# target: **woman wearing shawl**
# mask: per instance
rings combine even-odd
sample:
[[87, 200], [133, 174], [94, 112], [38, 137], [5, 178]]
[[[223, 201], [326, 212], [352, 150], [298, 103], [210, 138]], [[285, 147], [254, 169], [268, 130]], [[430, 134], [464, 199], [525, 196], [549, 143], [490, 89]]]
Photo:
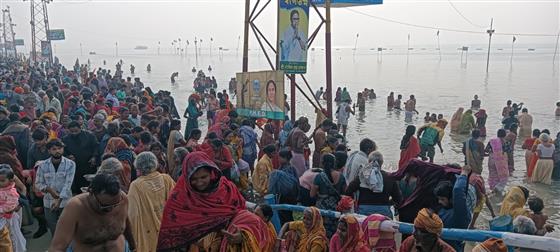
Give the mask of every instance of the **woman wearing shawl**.
[[476, 127], [475, 122], [473, 115], [472, 110], [469, 109], [463, 114], [461, 120], [458, 133], [461, 134], [470, 134], [472, 129]]
[[514, 220], [518, 216], [522, 215], [529, 217], [530, 211], [524, 208], [524, 204], [525, 205], [529, 196], [529, 192], [528, 189], [522, 186], [513, 186], [509, 191], [503, 199], [499, 214], [501, 216], [506, 215], [510, 215]]
[[433, 191], [439, 181], [446, 180], [454, 181], [455, 175], [460, 173], [459, 169], [438, 165], [417, 160], [411, 160], [408, 165], [400, 169], [388, 176], [396, 180], [401, 180], [408, 176], [412, 176], [416, 177], [416, 184], [409, 197], [408, 197], [398, 206], [399, 218], [400, 221], [409, 223], [413, 222], [418, 212], [423, 208], [427, 208], [434, 207], [438, 205], [437, 199], [434, 194]]
[[293, 159], [292, 157], [291, 164], [295, 167], [299, 178], [307, 169], [306, 159], [304, 153], [305, 149], [307, 149], [310, 141], [306, 134], [310, 130], [310, 126], [308, 122], [308, 118], [304, 117], [300, 117], [296, 123], [295, 127], [289, 135], [287, 142], [287, 146], [289, 147], [292, 152]]
[[220, 232], [224, 235], [224, 237], [221, 242], [221, 246], [220, 252], [256, 252], [260, 251], [265, 252], [272, 251], [274, 246], [275, 240], [269, 231], [266, 223], [258, 216], [246, 210], [240, 210], [231, 221], [227, 229]]
[[399, 163], [398, 166], [400, 168], [404, 166], [412, 159], [416, 159], [420, 152], [420, 146], [417, 139], [414, 135], [416, 131], [416, 126], [412, 125], [407, 126], [405, 134], [401, 140], [400, 149], [401, 150]]
[[128, 200], [128, 215], [131, 225], [132, 233], [136, 242], [136, 247], [138, 251], [155, 251], [157, 247], [158, 234], [163, 212], [163, 208], [167, 199], [175, 184], [172, 178], [166, 174], [162, 174], [157, 171], [158, 165], [157, 159], [151, 152], [141, 152], [135, 160], [135, 165], [142, 175], [130, 184], [130, 189], [127, 196]]
[[245, 200], [234, 184], [221, 175], [221, 172], [215, 163], [211, 161], [204, 152], [193, 152], [188, 154], [183, 163], [183, 172], [165, 205], [158, 241], [158, 250], [169, 250], [181, 248], [188, 248], [202, 238], [214, 232], [224, 229], [236, 214], [245, 209]]
[[377, 214], [373, 214], [369, 216], [362, 222], [361, 227], [364, 233], [367, 244], [377, 252], [393, 252], [397, 251], [395, 242], [394, 235], [396, 231], [392, 232], [381, 231], [381, 226], [382, 222], [391, 220], [387, 217], [382, 215]]
[[467, 141], [463, 143], [463, 152], [465, 156], [465, 164], [469, 165], [475, 173], [480, 175], [482, 173], [482, 169], [484, 154], [484, 144], [478, 139], [480, 136], [480, 130], [476, 129], [472, 131], [471, 136]]
[[550, 185], [551, 183], [552, 174], [554, 167], [553, 155], [555, 150], [555, 146], [552, 142], [552, 140], [548, 134], [542, 133], [539, 138], [541, 142], [537, 147], [537, 151], [539, 158], [537, 162], [534, 170], [533, 175], [530, 180], [533, 183], [541, 183], [545, 184]]
[[485, 110], [484, 109], [480, 109], [475, 115], [476, 119], [476, 127], [480, 132], [480, 136], [482, 137], [486, 137], [486, 121], [488, 116], [487, 115]]
[[534, 170], [539, 159], [539, 155], [537, 151], [537, 149], [538, 145], [542, 143], [540, 139], [540, 134], [544, 133], [549, 134], [550, 134], [549, 130], [547, 129], [543, 129], [540, 133], [536, 140], [534, 142], [531, 148], [532, 155], [530, 159], [530, 163], [528, 168], [527, 170], [527, 174], [528, 178], [531, 178], [533, 174]]
[[198, 119], [202, 114], [197, 107], [196, 102], [196, 100], [191, 98], [189, 101], [188, 105], [183, 116], [183, 117], [187, 119], [186, 127], [184, 132], [186, 136], [189, 136], [192, 129], [198, 128]]
[[529, 166], [530, 168], [531, 161], [533, 154], [532, 148], [535, 142], [539, 138], [540, 134], [541, 133], [539, 129], [534, 129], [532, 132], [532, 137], [526, 138], [523, 143], [521, 148], [525, 150], [525, 152], [526, 170], [529, 171]]
[[341, 95], [342, 89], [339, 87], [338, 87], [335, 94], [335, 98], [334, 101], [336, 102], [340, 102], [341, 100]]
[[461, 107], [457, 109], [457, 110], [453, 115], [450, 124], [451, 132], [456, 133], [458, 132], [460, 124], [461, 124], [464, 108]]
[[352, 100], [350, 96], [349, 92], [348, 92], [346, 87], [344, 87], [341, 94], [341, 100], [339, 101], [351, 103]]
[[170, 126], [171, 132], [170, 130], [169, 137], [167, 143], [167, 162], [168, 166], [169, 174], [176, 174], [174, 152], [175, 148], [184, 146], [186, 143], [183, 136], [180, 131], [181, 125], [179, 124], [181, 124], [180, 120], [174, 119], [171, 122]]
[[279, 234], [278, 238], [285, 238], [288, 247], [288, 251], [307, 252], [327, 252], [328, 241], [325, 229], [323, 226], [323, 221], [319, 209], [314, 207], [308, 207], [304, 212], [303, 221], [295, 221], [285, 224], [282, 228]]
[[427, 208], [423, 208], [418, 214], [414, 221], [414, 233], [403, 241], [399, 251], [404, 252], [431, 251], [429, 252], [455, 252], [456, 250], [440, 238], [443, 228], [443, 223], [438, 214]]
[[364, 234], [361, 229], [360, 225], [355, 217], [351, 215], [343, 215], [340, 219], [338, 225], [337, 231], [330, 240], [329, 249], [330, 252], [370, 252], [372, 248], [369, 248], [364, 240]]
[[288, 137], [289, 134], [293, 128], [293, 122], [290, 120], [286, 121], [285, 121], [282, 129], [280, 133], [279, 138], [280, 146], [285, 148]]
[[[335, 210], [343, 192], [346, 190], [346, 182], [345, 178], [340, 171], [344, 167], [338, 167], [335, 156], [332, 154], [327, 154], [322, 156], [323, 171], [315, 177], [310, 192], [310, 197], [317, 197], [316, 207], [320, 209], [331, 210]], [[338, 218], [324, 217], [324, 223], [327, 234], [327, 237], [331, 237], [336, 231]]]
[[508, 180], [509, 174], [507, 156], [503, 148], [505, 141], [506, 131], [503, 129], [499, 129], [497, 133], [497, 137], [490, 140], [485, 149], [485, 153], [489, 154], [488, 166], [489, 172], [488, 183], [491, 191], [495, 189], [503, 190]]
[[264, 126], [260, 141], [261, 150], [260, 151], [258, 156], [260, 159], [263, 155], [264, 154], [263, 149], [267, 146], [273, 144], [271, 145], [275, 145], [276, 143], [273, 136], [274, 132], [274, 128], [271, 123], [266, 123]]
[[358, 174], [354, 180], [350, 182], [346, 191], [345, 195], [357, 196], [358, 212], [363, 215], [377, 214], [381, 214], [392, 219], [393, 217], [393, 213], [390, 206], [394, 205], [395, 207], [399, 206], [402, 201], [400, 189], [396, 180], [388, 176], [386, 172], [382, 170], [383, 164], [383, 156], [379, 151], [375, 151], [369, 154], [367, 164], [360, 166]]
[[23, 171], [23, 167], [17, 157], [16, 144], [13, 137], [9, 135], [0, 136], [0, 163], [10, 165], [14, 173], [19, 179], [23, 181], [23, 177], [22, 173]]
[[130, 181], [134, 180], [137, 176], [136, 171], [134, 168], [134, 163], [135, 155], [133, 151], [129, 147], [126, 143], [123, 138], [119, 137], [113, 137], [108, 140], [107, 145], [104, 152], [105, 154], [110, 153], [115, 155], [117, 159], [122, 163], [123, 169], [125, 186], [128, 190], [129, 184], [130, 186]]
[[[298, 200], [299, 182], [297, 173], [294, 167], [289, 164], [292, 157], [291, 152], [287, 150], [283, 150], [279, 152], [280, 168], [272, 171], [269, 178], [268, 192], [271, 194], [276, 195], [279, 204], [297, 204]], [[278, 212], [281, 224], [288, 222], [293, 221], [293, 216], [291, 211], [279, 210]]]

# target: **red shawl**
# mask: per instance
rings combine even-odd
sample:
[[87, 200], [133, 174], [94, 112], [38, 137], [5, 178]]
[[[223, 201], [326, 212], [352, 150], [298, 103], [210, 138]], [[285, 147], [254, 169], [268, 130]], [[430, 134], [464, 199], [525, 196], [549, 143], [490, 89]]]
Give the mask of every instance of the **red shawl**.
[[[238, 231], [242, 230], [250, 232], [254, 237], [262, 251], [267, 251], [271, 250], [275, 241], [274, 241], [269, 232], [267, 224], [258, 216], [246, 210], [240, 210], [237, 214], [232, 220], [230, 225], [228, 226], [227, 231], [231, 233], [235, 233]], [[227, 251], [228, 239], [222, 239], [221, 247], [220, 251], [224, 252]], [[246, 240], [243, 242], [251, 242]]]
[[365, 243], [364, 234], [359, 223], [355, 217], [351, 215], [344, 215], [340, 220], [345, 222], [347, 226], [346, 236], [346, 240], [343, 244], [338, 231], [334, 234], [330, 241], [329, 247], [331, 252], [368, 252], [373, 250]]
[[420, 147], [417, 139], [415, 136], [411, 136], [409, 140], [408, 144], [405, 150], [401, 150], [399, 164], [398, 168], [402, 168], [406, 166], [410, 160], [415, 159], [417, 158], [420, 152]]
[[[183, 172], [169, 198], [164, 209], [158, 241], [158, 251], [162, 251], [180, 248], [187, 248], [201, 238], [210, 233], [225, 228], [230, 220], [241, 210], [245, 209], [245, 200], [239, 192], [234, 184], [222, 176], [215, 163], [211, 161], [205, 153], [201, 152], [193, 152], [188, 154], [183, 163]], [[199, 168], [208, 167], [212, 169], [212, 183], [215, 188], [211, 193], [201, 193], [194, 190], [190, 183], [190, 178]]]

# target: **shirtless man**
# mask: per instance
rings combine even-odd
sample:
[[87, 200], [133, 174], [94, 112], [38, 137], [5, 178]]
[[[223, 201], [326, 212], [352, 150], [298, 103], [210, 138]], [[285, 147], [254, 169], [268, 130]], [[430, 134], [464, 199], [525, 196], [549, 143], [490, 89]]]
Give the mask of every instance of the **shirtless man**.
[[130, 228], [130, 224], [127, 217], [128, 207], [128, 201], [125, 193], [120, 190], [119, 180], [116, 176], [107, 174], [99, 174], [94, 177], [87, 192], [73, 197], [67, 204], [58, 222], [57, 228], [49, 249], [50, 252], [65, 252], [72, 243], [72, 251], [82, 251], [93, 252], [97, 251], [112, 252], [134, 251], [136, 247]]
[[415, 107], [416, 105], [416, 101], [414, 95], [410, 95], [410, 99], [409, 100], [405, 102], [405, 121], [408, 122], [412, 121], [412, 118], [415, 111], [418, 115], [418, 112]]

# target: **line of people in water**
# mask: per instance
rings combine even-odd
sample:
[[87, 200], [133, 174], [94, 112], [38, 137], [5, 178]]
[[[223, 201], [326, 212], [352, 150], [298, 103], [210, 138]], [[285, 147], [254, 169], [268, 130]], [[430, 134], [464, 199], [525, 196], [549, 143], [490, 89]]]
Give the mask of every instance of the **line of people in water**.
[[[433, 121], [418, 130], [409, 125], [401, 142], [401, 158], [397, 172], [387, 172], [382, 152], [371, 138], [362, 138], [358, 150], [350, 151], [344, 133], [346, 123], [329, 119], [319, 120], [314, 128], [306, 116], [279, 121], [239, 117], [227, 93], [203, 90], [190, 95], [184, 115], [187, 120], [184, 134], [172, 96], [167, 91], [152, 92], [150, 88], [130, 83], [119, 74], [111, 75], [110, 70], [98, 69], [82, 82], [79, 74], [59, 64], [47, 65], [33, 64], [28, 61], [3, 59], [0, 70], [2, 92], [6, 94], [5, 106], [0, 106], [0, 235], [1, 249], [25, 251], [30, 221], [37, 221], [39, 229], [32, 236], [37, 239], [48, 232], [53, 236], [49, 251], [347, 251], [372, 251], [464, 251], [464, 242], [441, 239], [442, 228], [475, 228], [478, 215], [486, 203], [493, 213], [479, 164], [482, 159], [474, 154], [480, 148], [475, 141], [465, 143], [466, 163], [439, 165], [420, 160], [432, 160], [447, 123], [444, 119]], [[525, 188], [516, 186], [509, 188], [497, 216], [511, 216], [515, 232], [540, 236], [554, 229], [543, 213], [544, 203]], [[274, 194], [278, 203], [308, 205], [302, 219], [290, 211], [277, 211], [283, 228], [275, 230], [271, 223], [273, 212], [270, 206], [260, 204], [252, 211], [247, 210], [247, 201], [258, 202], [267, 194]], [[396, 219], [414, 224], [416, 230], [397, 245], [394, 232], [386, 232], [380, 228], [384, 221]], [[548, 166], [547, 149], [553, 141], [540, 136], [535, 152], [539, 155], [533, 176], [544, 176]], [[505, 251], [502, 240], [489, 240], [476, 246], [489, 251]], [[488, 152], [501, 152], [501, 157], [492, 158], [494, 163], [508, 161], [507, 151], [497, 151], [504, 146], [492, 140]], [[336, 210], [344, 214], [341, 218], [321, 217], [320, 210]], [[208, 130], [199, 128], [198, 120], [206, 112]], [[351, 103], [350, 95], [341, 90], [341, 102]], [[351, 213], [369, 216], [360, 224]], [[531, 211], [524, 209], [528, 201]], [[476, 130], [470, 132], [476, 140]]]

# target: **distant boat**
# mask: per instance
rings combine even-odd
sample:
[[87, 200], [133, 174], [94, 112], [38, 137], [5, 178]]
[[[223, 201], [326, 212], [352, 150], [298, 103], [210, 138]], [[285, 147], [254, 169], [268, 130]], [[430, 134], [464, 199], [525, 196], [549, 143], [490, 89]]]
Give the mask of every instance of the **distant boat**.
[[222, 51], [229, 51], [229, 49], [227, 48], [223, 48]]
[[500, 51], [504, 50], [501, 48], [496, 49], [499, 51]]
[[426, 50], [426, 48], [421, 48], [421, 50]]
[[95, 51], [91, 51], [90, 50], [89, 55], [96, 55], [96, 52]]
[[311, 51], [315, 51], [315, 48], [311, 48]]
[[482, 50], [482, 48], [476, 48], [477, 51]]
[[133, 49], [138, 50], [146, 50], [149, 48], [146, 46], [138, 45], [140, 46], [137, 46]]
[[408, 50], [414, 50], [414, 48], [408, 48]]
[[528, 48], [528, 51], [535, 51], [535, 49], [533, 48]]

